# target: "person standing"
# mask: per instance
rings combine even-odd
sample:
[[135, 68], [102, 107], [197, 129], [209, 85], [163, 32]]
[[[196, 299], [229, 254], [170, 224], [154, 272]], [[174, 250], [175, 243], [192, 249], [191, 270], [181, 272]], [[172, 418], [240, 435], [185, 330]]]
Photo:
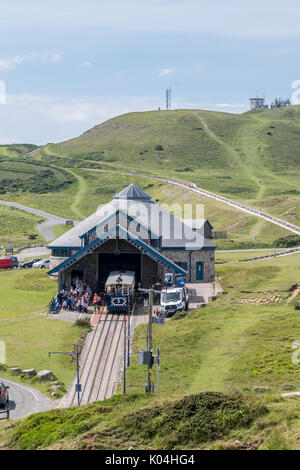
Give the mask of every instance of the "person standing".
[[101, 300], [97, 293], [95, 293], [94, 296], [93, 301], [94, 309], [94, 313], [100, 313], [100, 302]]

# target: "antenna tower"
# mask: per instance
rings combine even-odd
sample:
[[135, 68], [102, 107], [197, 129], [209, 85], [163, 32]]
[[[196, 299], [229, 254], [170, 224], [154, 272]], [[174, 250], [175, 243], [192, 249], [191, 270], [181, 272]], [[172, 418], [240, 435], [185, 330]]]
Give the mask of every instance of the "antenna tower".
[[166, 110], [171, 110], [171, 93], [172, 91], [170, 86], [167, 90], [166, 88]]

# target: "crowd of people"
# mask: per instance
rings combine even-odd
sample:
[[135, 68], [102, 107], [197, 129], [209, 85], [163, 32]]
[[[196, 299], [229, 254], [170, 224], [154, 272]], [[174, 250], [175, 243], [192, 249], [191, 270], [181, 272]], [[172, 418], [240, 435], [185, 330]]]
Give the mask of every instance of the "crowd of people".
[[74, 281], [68, 290], [64, 284], [61, 289], [58, 293], [56, 299], [58, 306], [62, 308], [63, 310], [76, 311], [80, 313], [87, 313], [89, 304], [92, 297], [92, 293], [91, 289], [88, 284], [84, 282], [80, 282]]

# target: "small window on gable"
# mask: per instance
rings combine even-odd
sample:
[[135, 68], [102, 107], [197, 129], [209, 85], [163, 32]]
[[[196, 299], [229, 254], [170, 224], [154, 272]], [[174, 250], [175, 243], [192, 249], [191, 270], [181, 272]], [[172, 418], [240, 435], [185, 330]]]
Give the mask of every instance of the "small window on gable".
[[140, 232], [141, 228], [139, 223], [136, 227], [136, 231], [139, 232]]
[[108, 232], [108, 225], [107, 223], [104, 227], [104, 232]]

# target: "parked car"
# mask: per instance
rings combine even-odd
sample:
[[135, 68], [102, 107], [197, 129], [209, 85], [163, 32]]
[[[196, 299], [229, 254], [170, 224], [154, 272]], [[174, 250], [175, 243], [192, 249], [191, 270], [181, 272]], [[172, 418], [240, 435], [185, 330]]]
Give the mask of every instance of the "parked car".
[[185, 277], [183, 276], [176, 276], [175, 278], [175, 282], [176, 286], [183, 287], [185, 286]]
[[36, 263], [42, 260], [41, 258], [35, 258], [29, 261], [23, 262], [20, 264], [20, 268], [32, 268], [34, 263]]
[[39, 261], [35, 263], [33, 263], [32, 267], [35, 268], [49, 268], [50, 266], [50, 259], [48, 258], [44, 259], [42, 259]]
[[8, 392], [9, 386], [6, 385], [2, 382], [0, 382], [0, 408], [5, 408], [8, 406], [9, 400], [9, 396]]
[[12, 261], [13, 266], [14, 268], [18, 268], [19, 264], [18, 262], [18, 258], [15, 256], [10, 256], [10, 257]]
[[161, 299], [160, 304], [162, 313], [165, 313], [166, 317], [170, 317], [176, 313], [177, 311], [188, 310], [189, 296], [187, 288], [183, 287], [172, 287], [170, 288], [166, 288], [161, 291]]
[[165, 285], [169, 285], [169, 286], [173, 285], [174, 279], [174, 274], [170, 272], [166, 272], [164, 278], [164, 283]]
[[8, 257], [4, 258], [0, 258], [0, 269], [5, 269], [14, 268], [14, 265], [12, 260], [11, 257]]
[[185, 285], [185, 278], [183, 275], [171, 273], [172, 272], [166, 272], [165, 275], [164, 280], [164, 284], [167, 286], [173, 286], [184, 287]]

